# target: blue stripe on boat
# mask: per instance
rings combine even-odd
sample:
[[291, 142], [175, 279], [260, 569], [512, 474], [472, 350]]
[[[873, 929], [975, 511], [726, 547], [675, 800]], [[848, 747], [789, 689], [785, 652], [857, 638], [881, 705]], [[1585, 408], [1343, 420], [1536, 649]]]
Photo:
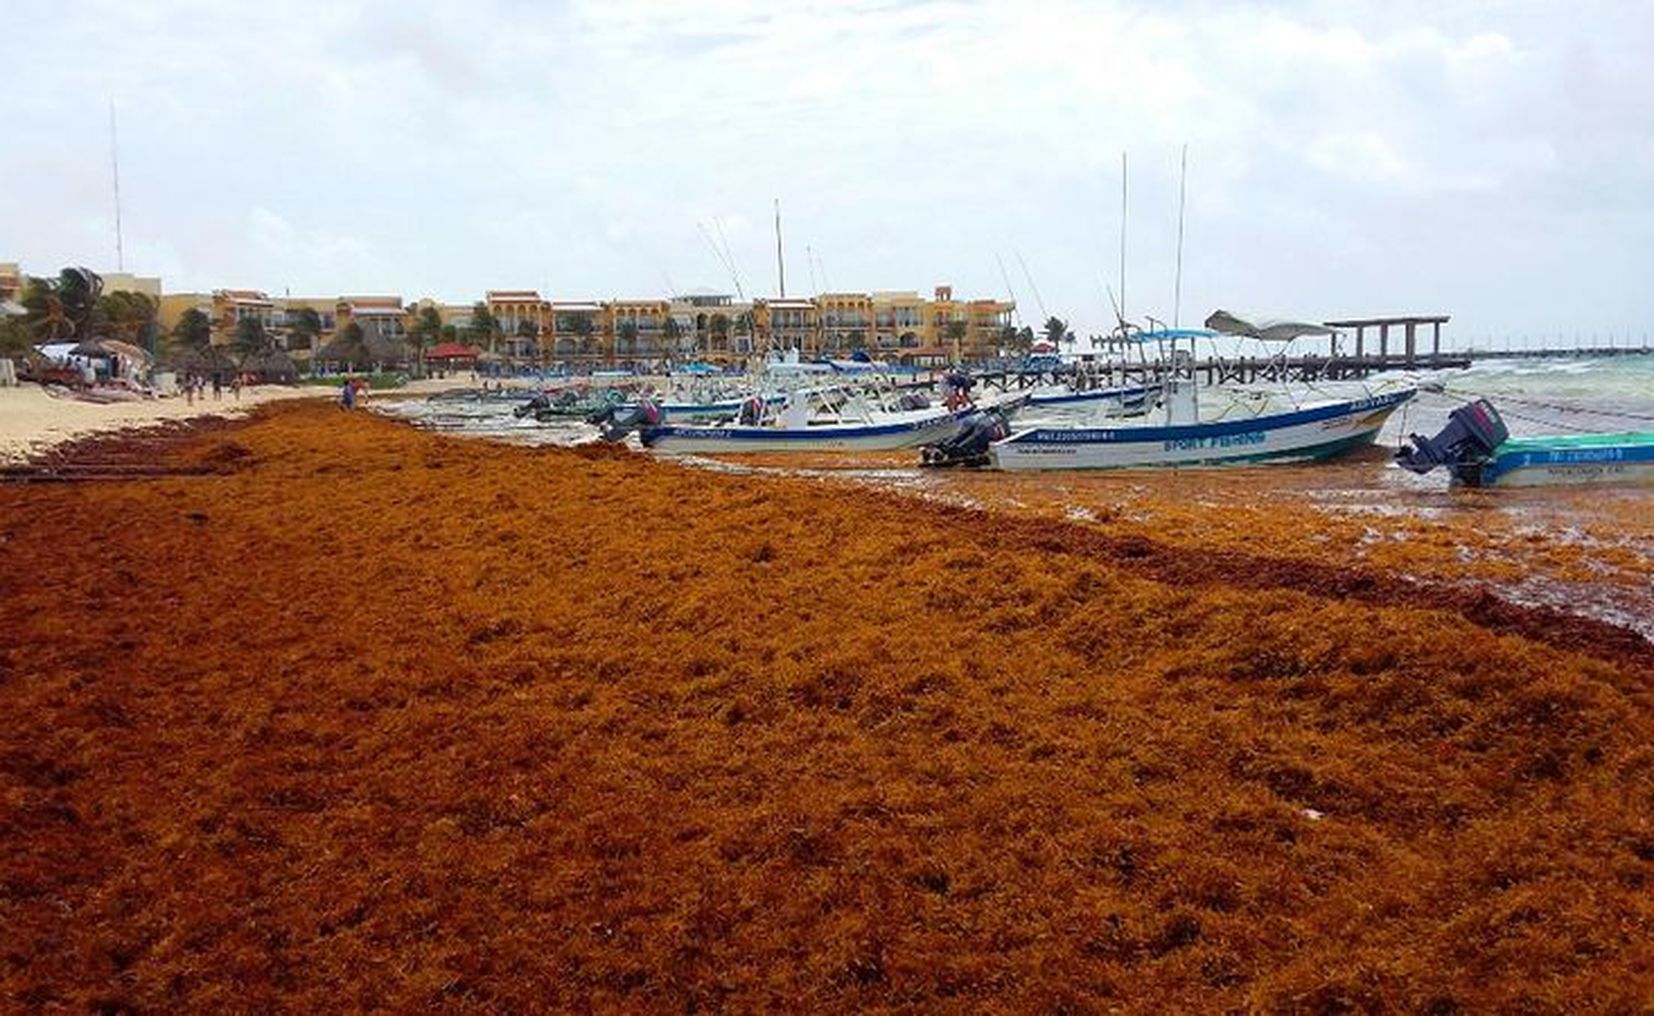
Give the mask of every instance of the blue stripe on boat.
[[1497, 454], [1490, 468], [1484, 471], [1483, 482], [1492, 483], [1500, 476], [1525, 468], [1555, 466], [1634, 464], [1654, 463], [1654, 444], [1628, 444], [1621, 446], [1567, 447], [1545, 450], [1528, 450]]
[[1341, 417], [1357, 413], [1390, 409], [1412, 398], [1415, 393], [1410, 389], [1385, 395], [1276, 414], [1233, 420], [1171, 426], [1104, 428], [1039, 428], [1011, 436], [1006, 441], [1031, 444], [1150, 443], [1272, 430]]
[[936, 416], [920, 421], [891, 424], [861, 426], [852, 428], [830, 424], [795, 430], [772, 427], [683, 427], [668, 425], [643, 429], [641, 436], [646, 446], [667, 437], [736, 441], [747, 440], [814, 440], [878, 436], [924, 429], [959, 418], [960, 413], [952, 416]]

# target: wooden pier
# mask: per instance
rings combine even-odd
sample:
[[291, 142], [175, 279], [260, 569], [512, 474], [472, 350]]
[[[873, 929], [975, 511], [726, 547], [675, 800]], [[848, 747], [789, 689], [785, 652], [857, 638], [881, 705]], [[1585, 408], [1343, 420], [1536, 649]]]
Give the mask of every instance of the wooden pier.
[[[1467, 368], [1476, 360], [1533, 358], [1550, 359], [1654, 355], [1654, 347], [1645, 341], [1639, 344], [1516, 349], [1442, 349], [1441, 327], [1451, 319], [1446, 314], [1356, 318], [1324, 322], [1333, 331], [1326, 354], [1265, 357], [1206, 357], [1192, 361], [1193, 372], [1204, 384], [1308, 382], [1357, 379], [1389, 371], [1426, 371]], [[1160, 382], [1167, 366], [1137, 343], [1111, 340], [1104, 355], [1033, 372], [1009, 367], [974, 372], [976, 377], [992, 390], [1014, 391], [1045, 385], [1069, 384], [1081, 389]]]
[[[1468, 367], [1472, 361], [1465, 353], [1422, 354], [1410, 358], [1400, 355], [1383, 356], [1307, 355], [1288, 357], [1207, 357], [1192, 362], [1196, 377], [1205, 385], [1328, 381], [1357, 379], [1385, 371], [1459, 369]], [[1011, 391], [1070, 382], [1080, 389], [1158, 383], [1164, 376], [1166, 365], [1154, 360], [1143, 362], [1082, 362], [1045, 370], [1033, 371], [1006, 369], [975, 372], [974, 376], [992, 390]]]

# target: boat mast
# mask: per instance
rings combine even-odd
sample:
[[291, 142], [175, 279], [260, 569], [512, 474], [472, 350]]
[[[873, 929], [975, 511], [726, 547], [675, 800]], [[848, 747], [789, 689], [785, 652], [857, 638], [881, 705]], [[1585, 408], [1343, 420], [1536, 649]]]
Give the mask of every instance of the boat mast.
[[1013, 251], [1015, 256], [1034, 295], [1036, 303], [1039, 307], [1042, 317], [1049, 318], [1048, 311], [1031, 273], [1025, 261], [1019, 251]]
[[996, 251], [995, 256], [1003, 282], [1013, 304], [1013, 312], [1020, 323], [1021, 319], [1020, 306], [1017, 305], [1016, 295], [1000, 254]]
[[1182, 146], [1180, 165], [1179, 211], [1174, 282], [1174, 303], [1173, 328], [1180, 327], [1181, 280], [1183, 257], [1186, 193], [1187, 157], [1187, 143]]
[[786, 295], [785, 282], [785, 277], [779, 204], [779, 200], [777, 197], [774, 201], [774, 218], [778, 275], [779, 294], [783, 299]]
[[117, 256], [117, 270], [124, 272], [124, 255], [121, 216], [121, 209], [118, 162], [118, 140], [115, 105], [112, 98], [109, 103], [109, 116], [111, 147], [112, 178], [114, 202], [115, 245]]
[[1119, 259], [1119, 300], [1116, 312], [1120, 319], [1123, 328], [1126, 302], [1126, 237], [1127, 215], [1127, 153], [1123, 150], [1121, 156], [1122, 175], [1121, 180], [1120, 254]]

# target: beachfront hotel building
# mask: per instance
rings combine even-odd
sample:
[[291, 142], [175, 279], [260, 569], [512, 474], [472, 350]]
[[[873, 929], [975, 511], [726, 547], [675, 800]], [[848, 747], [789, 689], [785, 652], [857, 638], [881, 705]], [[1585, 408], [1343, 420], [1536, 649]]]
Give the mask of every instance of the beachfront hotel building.
[[[208, 317], [215, 345], [232, 345], [242, 320], [257, 319], [276, 343], [302, 365], [354, 322], [375, 350], [404, 363], [416, 355], [408, 341], [423, 310], [434, 307], [444, 327], [467, 341], [476, 303], [485, 304], [498, 326], [496, 333], [477, 340], [483, 359], [565, 365], [652, 364], [667, 359], [697, 359], [734, 366], [773, 351], [795, 350], [805, 358], [846, 358], [861, 352], [875, 359], [925, 366], [997, 356], [1017, 307], [1007, 299], [956, 299], [950, 286], [937, 286], [929, 296], [915, 290], [822, 293], [812, 296], [741, 297], [704, 288], [662, 297], [631, 299], [571, 299], [547, 297], [535, 289], [489, 289], [474, 303], [447, 303], [428, 297], [409, 302], [399, 295], [350, 296], [279, 296], [255, 289], [218, 289], [207, 292], [164, 293], [159, 279], [111, 272], [106, 278], [105, 291], [128, 289], [157, 298], [159, 331], [169, 334], [185, 312], [196, 309]], [[26, 277], [16, 263], [0, 263], [0, 300], [19, 300]], [[295, 325], [304, 310], [314, 311], [321, 329], [314, 342], [303, 341]]]

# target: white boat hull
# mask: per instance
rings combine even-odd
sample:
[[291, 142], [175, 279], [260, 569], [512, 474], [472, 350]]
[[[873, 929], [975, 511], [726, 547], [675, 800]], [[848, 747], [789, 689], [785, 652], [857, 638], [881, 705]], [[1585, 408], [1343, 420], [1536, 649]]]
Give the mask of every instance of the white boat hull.
[[1415, 393], [1408, 390], [1377, 397], [1329, 404], [1250, 418], [1171, 426], [1141, 426], [1110, 428], [1035, 428], [1015, 433], [989, 449], [994, 467], [1009, 470], [1102, 469], [1211, 466], [1252, 462], [1305, 460], [1330, 457], [1372, 443], [1390, 414]]
[[915, 420], [883, 424], [822, 424], [796, 429], [767, 426], [666, 426], [646, 429], [642, 435], [645, 446], [657, 451], [686, 454], [756, 454], [810, 452], [890, 451], [914, 447], [946, 438], [956, 430], [958, 413], [944, 412]]

